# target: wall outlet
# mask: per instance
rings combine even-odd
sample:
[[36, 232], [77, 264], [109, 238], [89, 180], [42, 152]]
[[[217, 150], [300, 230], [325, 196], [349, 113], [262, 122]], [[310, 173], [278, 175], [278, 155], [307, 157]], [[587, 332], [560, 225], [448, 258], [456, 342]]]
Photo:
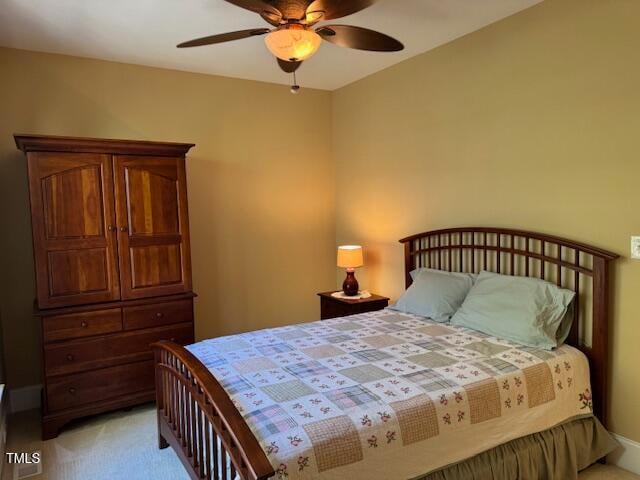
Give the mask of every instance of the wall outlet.
[[634, 259], [640, 259], [640, 236], [632, 236], [631, 239], [631, 258]]

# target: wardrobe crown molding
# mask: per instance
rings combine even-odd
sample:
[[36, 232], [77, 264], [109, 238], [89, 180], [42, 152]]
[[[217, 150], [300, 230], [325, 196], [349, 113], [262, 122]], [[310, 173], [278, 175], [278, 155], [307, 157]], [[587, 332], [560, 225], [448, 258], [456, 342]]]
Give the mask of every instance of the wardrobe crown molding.
[[101, 139], [82, 137], [54, 136], [26, 134], [14, 134], [14, 138], [17, 148], [25, 153], [43, 151], [54, 152], [125, 154], [169, 156], [184, 156], [196, 144], [188, 143], [162, 142], [113, 139]]

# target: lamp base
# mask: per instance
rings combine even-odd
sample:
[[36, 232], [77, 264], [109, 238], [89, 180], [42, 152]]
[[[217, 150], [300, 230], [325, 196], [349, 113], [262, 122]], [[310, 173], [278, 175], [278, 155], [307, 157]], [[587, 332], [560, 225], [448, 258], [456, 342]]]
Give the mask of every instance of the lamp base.
[[358, 282], [355, 277], [355, 271], [352, 269], [347, 269], [346, 273], [347, 273], [346, 277], [343, 283], [343, 291], [346, 296], [356, 296], [359, 290], [359, 286]]

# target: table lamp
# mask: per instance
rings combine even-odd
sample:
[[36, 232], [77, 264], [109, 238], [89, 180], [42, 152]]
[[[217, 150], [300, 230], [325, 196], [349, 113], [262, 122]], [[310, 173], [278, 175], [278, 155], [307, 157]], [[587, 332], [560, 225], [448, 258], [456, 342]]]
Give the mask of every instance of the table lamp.
[[339, 246], [337, 254], [337, 266], [339, 267], [346, 268], [346, 277], [343, 283], [343, 291], [346, 296], [354, 296], [358, 294], [359, 286], [355, 276], [355, 268], [363, 266], [363, 250], [361, 246], [351, 245], [347, 245], [345, 246]]

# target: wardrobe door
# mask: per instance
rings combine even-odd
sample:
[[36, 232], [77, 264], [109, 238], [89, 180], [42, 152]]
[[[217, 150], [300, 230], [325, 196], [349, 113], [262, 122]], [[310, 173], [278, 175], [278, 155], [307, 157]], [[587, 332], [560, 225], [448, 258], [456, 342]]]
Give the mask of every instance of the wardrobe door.
[[38, 306], [42, 308], [83, 304], [115, 300], [120, 298], [119, 282], [115, 236], [115, 221], [111, 156], [98, 154], [29, 152], [28, 165], [37, 286]]
[[184, 158], [175, 157], [123, 156], [114, 156], [116, 209], [117, 215], [121, 290], [123, 299], [140, 298], [179, 293], [191, 291], [191, 273], [185, 168]]

